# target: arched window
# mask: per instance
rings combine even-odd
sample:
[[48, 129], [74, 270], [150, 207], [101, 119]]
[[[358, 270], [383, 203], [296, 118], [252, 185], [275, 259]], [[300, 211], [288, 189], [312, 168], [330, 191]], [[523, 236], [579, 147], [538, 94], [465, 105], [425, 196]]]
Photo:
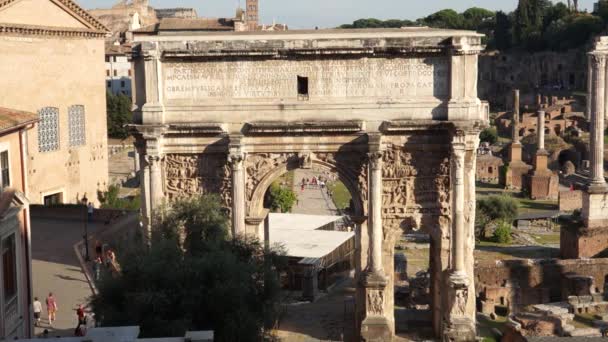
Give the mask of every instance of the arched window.
[[38, 124], [38, 138], [39, 152], [45, 152], [54, 151], [59, 149], [59, 109], [54, 107], [44, 107], [38, 111], [40, 121]]
[[82, 146], [86, 144], [85, 116], [84, 106], [80, 105], [74, 105], [69, 107], [68, 111], [69, 133], [69, 141], [71, 147]]

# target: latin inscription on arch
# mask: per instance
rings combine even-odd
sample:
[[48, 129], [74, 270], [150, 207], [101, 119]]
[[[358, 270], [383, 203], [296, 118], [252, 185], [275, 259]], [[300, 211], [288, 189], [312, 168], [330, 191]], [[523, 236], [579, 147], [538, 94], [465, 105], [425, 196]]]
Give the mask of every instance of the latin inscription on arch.
[[250, 99], [257, 98], [297, 98], [297, 76], [309, 77], [309, 94], [311, 98], [338, 97], [365, 97], [388, 98], [429, 97], [444, 98], [448, 96], [449, 68], [447, 59], [442, 57], [428, 57], [426, 58], [395, 58], [391, 59], [375, 58], [328, 60], [294, 61], [275, 60], [263, 61], [213, 61], [163, 64], [164, 76], [163, 86], [166, 100], [221, 98]]

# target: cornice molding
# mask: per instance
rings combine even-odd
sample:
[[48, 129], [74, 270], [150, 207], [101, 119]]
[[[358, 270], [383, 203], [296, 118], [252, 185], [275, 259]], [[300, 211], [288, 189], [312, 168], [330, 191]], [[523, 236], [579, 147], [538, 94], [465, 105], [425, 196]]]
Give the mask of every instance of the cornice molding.
[[106, 36], [106, 32], [99, 31], [91, 29], [65, 28], [41, 26], [22, 25], [9, 23], [0, 23], [0, 35], [16, 35], [39, 36], [46, 36], [66, 38], [103, 38]]

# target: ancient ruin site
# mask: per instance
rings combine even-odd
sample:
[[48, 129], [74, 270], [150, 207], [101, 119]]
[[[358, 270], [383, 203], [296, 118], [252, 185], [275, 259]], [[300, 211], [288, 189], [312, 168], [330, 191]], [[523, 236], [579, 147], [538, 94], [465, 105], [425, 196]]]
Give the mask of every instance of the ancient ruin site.
[[590, 341], [608, 337], [608, 193], [606, 152], [608, 101], [608, 1], [479, 0], [471, 9], [465, 1], [336, 1], [276, 2], [255, 0], [194, 2], [163, 0], [0, 0], [0, 281], [0, 341], [50, 339], [69, 342], [204, 342], [427, 341], [460, 342]]

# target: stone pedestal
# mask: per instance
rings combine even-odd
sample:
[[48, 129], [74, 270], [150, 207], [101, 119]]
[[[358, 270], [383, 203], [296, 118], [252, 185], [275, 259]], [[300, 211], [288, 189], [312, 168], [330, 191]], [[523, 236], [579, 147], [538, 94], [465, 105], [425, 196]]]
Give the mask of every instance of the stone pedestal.
[[522, 146], [520, 142], [512, 142], [510, 146], [509, 153], [509, 157], [510, 163], [522, 162], [523, 163], [521, 160], [522, 154]]
[[451, 274], [449, 280], [449, 289], [452, 306], [450, 312], [449, 318], [444, 327], [443, 340], [451, 342], [460, 341], [464, 342], [475, 341], [476, 334], [475, 321], [467, 316], [466, 308], [469, 296], [469, 292], [470, 281], [468, 276], [463, 272], [456, 271]]
[[528, 189], [530, 197], [535, 200], [556, 199], [558, 198], [559, 186], [559, 180], [557, 175], [547, 168], [548, 159], [549, 153], [544, 150], [539, 150], [535, 156], [534, 169], [528, 177]]
[[548, 159], [549, 153], [545, 150], [540, 150], [536, 153], [534, 161], [534, 174], [546, 174], [547, 172], [551, 173], [550, 172], [547, 167], [548, 163]]
[[605, 186], [598, 186], [594, 187], [591, 185], [583, 195], [583, 205], [581, 213], [586, 228], [593, 228], [608, 227], [608, 193]]
[[386, 286], [388, 282], [386, 278], [382, 275], [373, 273], [366, 273], [361, 281], [362, 285], [365, 289], [365, 317], [361, 324], [361, 335], [362, 341], [371, 342], [384, 342], [393, 340], [393, 332], [389, 321], [385, 315], [385, 296]]

